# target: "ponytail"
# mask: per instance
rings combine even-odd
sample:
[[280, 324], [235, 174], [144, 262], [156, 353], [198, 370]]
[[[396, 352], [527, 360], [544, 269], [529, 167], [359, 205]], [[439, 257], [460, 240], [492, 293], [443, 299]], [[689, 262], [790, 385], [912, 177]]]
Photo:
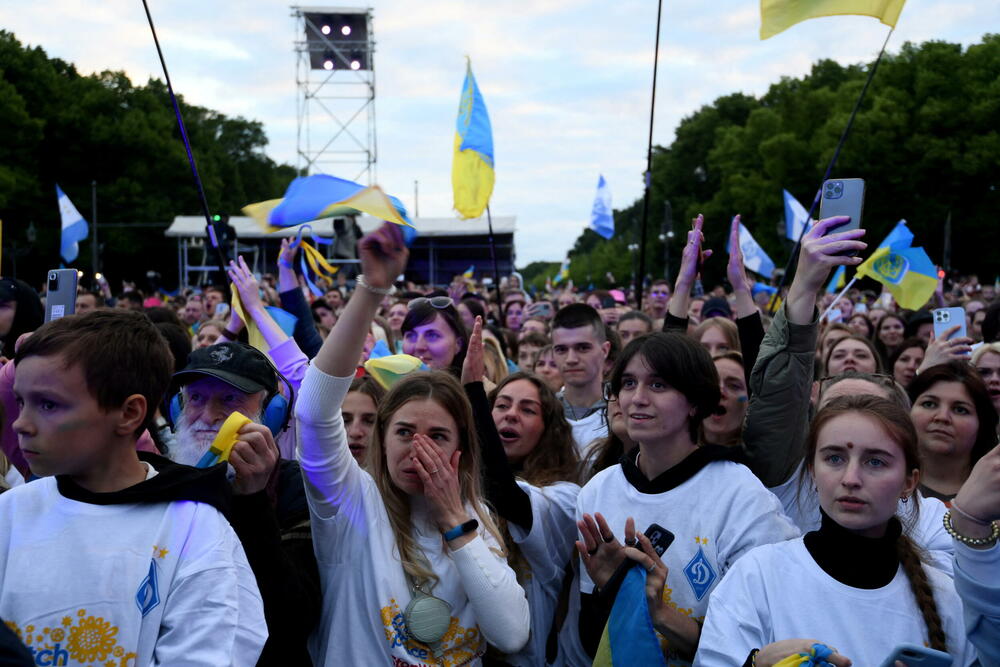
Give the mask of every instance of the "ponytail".
[[904, 532], [897, 540], [897, 555], [909, 582], [927, 629], [929, 646], [934, 649], [947, 652], [946, 637], [933, 593], [921, 560], [918, 549], [912, 540]]

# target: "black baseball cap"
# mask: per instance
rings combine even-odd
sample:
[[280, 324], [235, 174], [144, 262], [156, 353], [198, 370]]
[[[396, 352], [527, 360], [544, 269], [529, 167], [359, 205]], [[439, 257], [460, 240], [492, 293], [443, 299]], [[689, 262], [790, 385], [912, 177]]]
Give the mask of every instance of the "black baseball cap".
[[0, 302], [16, 301], [19, 293], [19, 288], [17, 284], [13, 279], [7, 278], [0, 278]]
[[187, 366], [172, 376], [172, 387], [174, 391], [184, 385], [205, 376], [214, 377], [245, 393], [255, 393], [266, 390], [269, 394], [276, 393], [278, 386], [277, 374], [269, 359], [260, 351], [248, 345], [237, 342], [224, 342], [191, 351]]
[[705, 301], [702, 310], [702, 315], [703, 319], [715, 316], [719, 316], [731, 318], [732, 314], [731, 308], [727, 300], [721, 297], [714, 297]]

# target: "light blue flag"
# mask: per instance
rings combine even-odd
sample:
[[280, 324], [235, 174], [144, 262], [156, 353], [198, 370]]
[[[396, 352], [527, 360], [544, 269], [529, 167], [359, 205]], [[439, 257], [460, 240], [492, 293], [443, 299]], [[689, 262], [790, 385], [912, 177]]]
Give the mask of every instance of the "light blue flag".
[[56, 184], [57, 200], [61, 217], [61, 248], [60, 253], [63, 259], [67, 264], [74, 261], [78, 255], [78, 243], [89, 236], [89, 228], [88, 224], [64, 192]]
[[601, 175], [598, 182], [597, 191], [592, 209], [590, 227], [598, 234], [606, 239], [610, 239], [614, 234], [614, 223], [612, 213], [612, 203], [610, 190], [604, 177]]
[[775, 264], [753, 237], [749, 230], [740, 222], [739, 231], [739, 244], [744, 257], [744, 266], [748, 269], [767, 278], [771, 277], [775, 269]]
[[[790, 194], [787, 190], [783, 190], [786, 230], [786, 237], [793, 242], [797, 242], [802, 234], [803, 227], [807, 225], [808, 212], [794, 196]], [[808, 226], [812, 227], [812, 221], [808, 221]]]

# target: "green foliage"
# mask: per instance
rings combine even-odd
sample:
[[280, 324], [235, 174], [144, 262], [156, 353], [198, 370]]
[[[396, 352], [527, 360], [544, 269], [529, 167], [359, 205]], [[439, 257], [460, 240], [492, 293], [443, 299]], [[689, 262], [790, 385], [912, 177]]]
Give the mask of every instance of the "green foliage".
[[[99, 227], [111, 223], [168, 223], [178, 214], [199, 214], [201, 208], [165, 82], [154, 79], [137, 87], [121, 71], [82, 76], [69, 63], [49, 58], [40, 47], [26, 48], [10, 32], [0, 31], [0, 116], [5, 124], [0, 146], [0, 217], [5, 223], [3, 275], [11, 275], [15, 258], [19, 277], [38, 285], [46, 269], [59, 265], [59, 217], [54, 188], [57, 182], [89, 221], [92, 180], [97, 182], [99, 231], [102, 266], [115, 271], [111, 278], [136, 280], [151, 269], [161, 272], [167, 285], [177, 283], [176, 243], [164, 237], [162, 228], [120, 229]], [[268, 141], [261, 123], [186, 104], [179, 100], [211, 212], [235, 214], [248, 203], [280, 196], [296, 173], [292, 166], [277, 165], [262, 152]], [[76, 266], [90, 270], [90, 240], [81, 243]], [[25, 233], [32, 222], [38, 239], [29, 244]]]
[[537, 261], [529, 264], [519, 270], [525, 283], [525, 288], [545, 289], [546, 281], [552, 279], [559, 273], [561, 262], [551, 262]]
[[[950, 211], [953, 220], [952, 265], [961, 270], [993, 276], [1000, 261], [1000, 228], [994, 221], [1000, 206], [1000, 128], [1000, 35], [986, 35], [980, 43], [968, 47], [940, 42], [903, 45], [898, 54], [885, 54], [833, 172], [833, 177], [862, 177], [867, 183], [864, 222], [870, 243], [878, 243], [901, 217], [907, 219], [919, 245], [924, 246], [934, 261], [942, 262], [943, 223]], [[676, 269], [690, 219], [701, 212], [706, 216], [706, 246], [715, 250], [718, 258], [705, 265], [705, 281], [714, 284], [725, 279], [725, 245], [731, 216], [737, 213], [779, 267], [787, 260], [792, 244], [784, 239], [783, 187], [809, 207], [866, 78], [868, 66], [845, 66], [823, 59], [802, 79], [783, 78], [758, 99], [742, 94], [726, 95], [681, 121], [670, 147], [655, 147], [647, 238], [647, 274], [664, 275], [664, 246], [659, 240], [666, 199], [672, 206], [675, 237], [669, 244], [670, 265]], [[589, 276], [600, 287], [608, 270], [623, 284], [631, 273], [626, 245], [635, 242], [643, 204], [642, 199], [615, 213], [616, 237], [606, 242], [588, 229], [578, 238], [571, 254], [573, 279], [586, 287]]]

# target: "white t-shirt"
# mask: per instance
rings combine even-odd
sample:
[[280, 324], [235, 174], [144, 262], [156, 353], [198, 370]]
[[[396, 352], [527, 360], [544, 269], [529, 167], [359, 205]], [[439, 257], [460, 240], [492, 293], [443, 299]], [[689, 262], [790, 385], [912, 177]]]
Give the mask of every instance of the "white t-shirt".
[[189, 501], [99, 505], [75, 501], [60, 495], [55, 477], [46, 477], [0, 494], [0, 618], [4, 619], [28, 647], [39, 665], [231, 665], [242, 667], [255, 664], [267, 635], [261, 599], [241, 544], [225, 518], [211, 505]]
[[571, 427], [578, 454], [584, 460], [587, 448], [595, 439], [608, 437], [608, 426], [603, 410], [598, 410], [580, 420], [571, 420], [567, 414], [567, 420]]
[[441, 665], [447, 667], [479, 663], [488, 641], [506, 654], [520, 651], [529, 638], [529, 611], [524, 592], [506, 561], [494, 551], [499, 547], [487, 531], [479, 529], [479, 536], [456, 551], [448, 550], [422, 498], [410, 497], [412, 534], [440, 582], [429, 592], [451, 604], [451, 624], [441, 642], [443, 656], [437, 661], [427, 646], [409, 637], [402, 616], [411, 598], [411, 589], [403, 569], [386, 508], [374, 479], [357, 464], [349, 450], [340, 407], [353, 379], [329, 376], [313, 366], [307, 372], [296, 403], [299, 460], [304, 476], [314, 542], [323, 591], [323, 607], [320, 623], [309, 649], [317, 666], [364, 665]]
[[[531, 634], [528, 644], [518, 653], [504, 657], [506, 663], [519, 667], [533, 667], [545, 664], [546, 644], [554, 619], [566, 567], [575, 552], [574, 544], [577, 538], [575, 519], [576, 500], [581, 487], [569, 482], [560, 482], [544, 487], [536, 487], [518, 479], [518, 486], [529, 495], [532, 509], [532, 526], [529, 534], [514, 523], [508, 523], [511, 536], [531, 568], [530, 578], [522, 581], [527, 597], [531, 614]], [[578, 616], [565, 618], [564, 624], [578, 624]]]
[[[601, 471], [584, 486], [578, 498], [576, 518], [581, 519], [584, 513], [600, 512], [617, 538], [622, 541], [626, 519], [633, 517], [637, 531], [644, 531], [653, 522], [674, 533], [675, 539], [662, 558], [669, 571], [664, 590], [664, 599], [684, 614], [700, 620], [704, 617], [712, 591], [734, 562], [753, 547], [788, 540], [798, 536], [800, 532], [783, 513], [779, 502], [745, 466], [728, 461], [710, 461], [686, 481], [662, 493], [642, 493], [628, 481], [620, 464]], [[594, 585], [585, 569], [581, 567], [581, 592], [591, 593]], [[690, 664], [673, 655], [668, 661], [669, 666]]]
[[[920, 495], [918, 502], [898, 503], [897, 515], [907, 529], [912, 540], [928, 553], [930, 564], [950, 575], [953, 571], [953, 541], [944, 528], [942, 519], [947, 508], [941, 500]], [[821, 523], [820, 507], [817, 493], [810, 479], [799, 482], [802, 468], [801, 463], [798, 471], [783, 484], [769, 488], [779, 499], [785, 512], [804, 534], [818, 529]]]
[[[927, 630], [902, 567], [890, 583], [880, 589], [868, 590], [850, 587], [829, 576], [812, 558], [803, 542], [799, 540], [759, 547], [743, 557], [728, 573], [712, 595], [695, 662], [696, 667], [741, 665], [752, 649], [785, 639], [812, 638], [835, 648], [855, 665], [873, 666], [881, 663], [900, 642], [924, 645], [927, 640]], [[960, 600], [949, 577], [935, 568], [925, 566], [955, 666], [971, 665], [976, 655], [966, 639]]]

